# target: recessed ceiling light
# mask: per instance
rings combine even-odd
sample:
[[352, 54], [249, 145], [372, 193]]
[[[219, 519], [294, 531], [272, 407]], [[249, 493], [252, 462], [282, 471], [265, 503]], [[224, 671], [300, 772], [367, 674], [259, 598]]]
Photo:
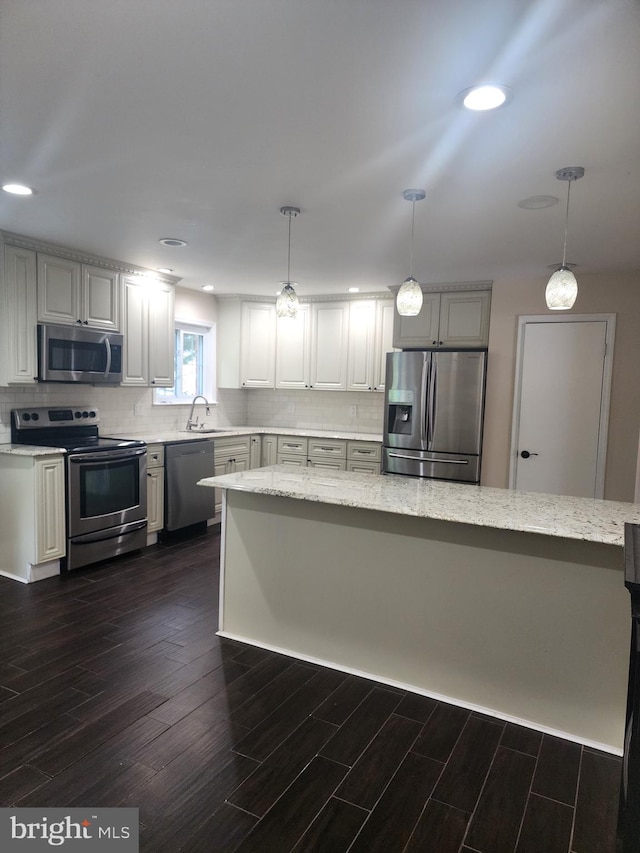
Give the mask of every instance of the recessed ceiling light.
[[352, 293], [356, 293], [360, 291], [360, 288], [358, 287], [349, 287], [348, 290], [348, 292]]
[[163, 273], [165, 274], [169, 274], [173, 272], [173, 269], [165, 267], [161, 267], [163, 268], [157, 268], [157, 272]]
[[8, 193], [18, 195], [28, 196], [33, 194], [33, 189], [27, 186], [20, 184], [14, 183], [10, 183], [2, 186], [3, 190]]
[[518, 202], [518, 207], [525, 209], [541, 209], [551, 207], [558, 203], [559, 199], [556, 197], [549, 195], [539, 195], [526, 198]]
[[158, 242], [166, 246], [173, 247], [183, 247], [188, 245], [186, 241], [176, 238], [161, 238]]
[[512, 94], [510, 90], [505, 86], [491, 85], [481, 85], [467, 88], [457, 96], [463, 106], [470, 110], [477, 111], [484, 111], [493, 110], [503, 106], [511, 100]]
[[203, 290], [209, 292], [214, 290], [214, 286], [210, 284], [206, 284], [208, 285], [204, 285], [200, 288]]

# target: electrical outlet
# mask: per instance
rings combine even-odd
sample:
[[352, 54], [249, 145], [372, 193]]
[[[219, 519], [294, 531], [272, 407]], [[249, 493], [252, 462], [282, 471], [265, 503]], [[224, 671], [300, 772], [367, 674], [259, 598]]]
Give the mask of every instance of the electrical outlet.
[[352, 405], [351, 405], [349, 409], [349, 413], [350, 417], [357, 417], [357, 405], [356, 404]]

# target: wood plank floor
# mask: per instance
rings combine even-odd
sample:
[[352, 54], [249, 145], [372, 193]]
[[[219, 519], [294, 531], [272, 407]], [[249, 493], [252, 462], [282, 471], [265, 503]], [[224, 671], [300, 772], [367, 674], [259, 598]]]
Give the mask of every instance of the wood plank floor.
[[209, 533], [188, 541], [161, 545], [111, 563], [26, 586], [0, 577], [0, 806], [134, 806], [140, 808], [141, 850], [237, 853], [476, 853], [614, 853], [621, 760], [581, 746], [422, 697], [216, 637], [219, 552], [219, 536]]

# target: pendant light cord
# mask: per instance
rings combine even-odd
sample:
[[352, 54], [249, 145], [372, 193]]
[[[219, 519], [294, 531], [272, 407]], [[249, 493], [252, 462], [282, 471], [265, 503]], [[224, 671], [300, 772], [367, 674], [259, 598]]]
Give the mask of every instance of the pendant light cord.
[[[289, 223], [288, 224], [288, 252], [287, 275], [287, 284], [290, 284], [290, 268], [291, 246], [291, 223], [292, 215], [289, 211], [288, 216]], [[566, 234], [565, 236], [565, 242], [566, 240]]]
[[566, 255], [566, 251], [568, 228], [569, 211], [570, 195], [570, 190], [572, 181], [570, 179], [568, 182], [567, 200], [565, 222], [564, 242], [563, 249], [563, 254], [562, 267], [565, 267]]
[[414, 238], [415, 207], [415, 199], [412, 202], [412, 220], [411, 231], [410, 254], [410, 267], [409, 265], [410, 278], [413, 278], [413, 260]]

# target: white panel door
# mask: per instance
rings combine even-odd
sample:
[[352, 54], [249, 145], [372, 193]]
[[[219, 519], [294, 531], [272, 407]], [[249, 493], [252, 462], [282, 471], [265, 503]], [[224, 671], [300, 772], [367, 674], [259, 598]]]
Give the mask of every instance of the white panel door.
[[121, 286], [120, 277], [117, 272], [97, 267], [82, 265], [82, 318], [86, 325], [97, 328], [119, 331], [121, 324], [120, 312], [121, 308]]
[[256, 303], [246, 302], [242, 304], [240, 373], [243, 387], [273, 388], [275, 381], [275, 355], [276, 321], [275, 305], [267, 303]]
[[520, 368], [518, 376], [514, 430], [512, 485], [521, 490], [587, 497], [600, 497], [602, 491], [606, 426], [608, 421], [607, 368], [606, 360], [607, 320], [595, 319], [591, 321], [543, 322], [526, 322], [521, 325], [519, 346]]

